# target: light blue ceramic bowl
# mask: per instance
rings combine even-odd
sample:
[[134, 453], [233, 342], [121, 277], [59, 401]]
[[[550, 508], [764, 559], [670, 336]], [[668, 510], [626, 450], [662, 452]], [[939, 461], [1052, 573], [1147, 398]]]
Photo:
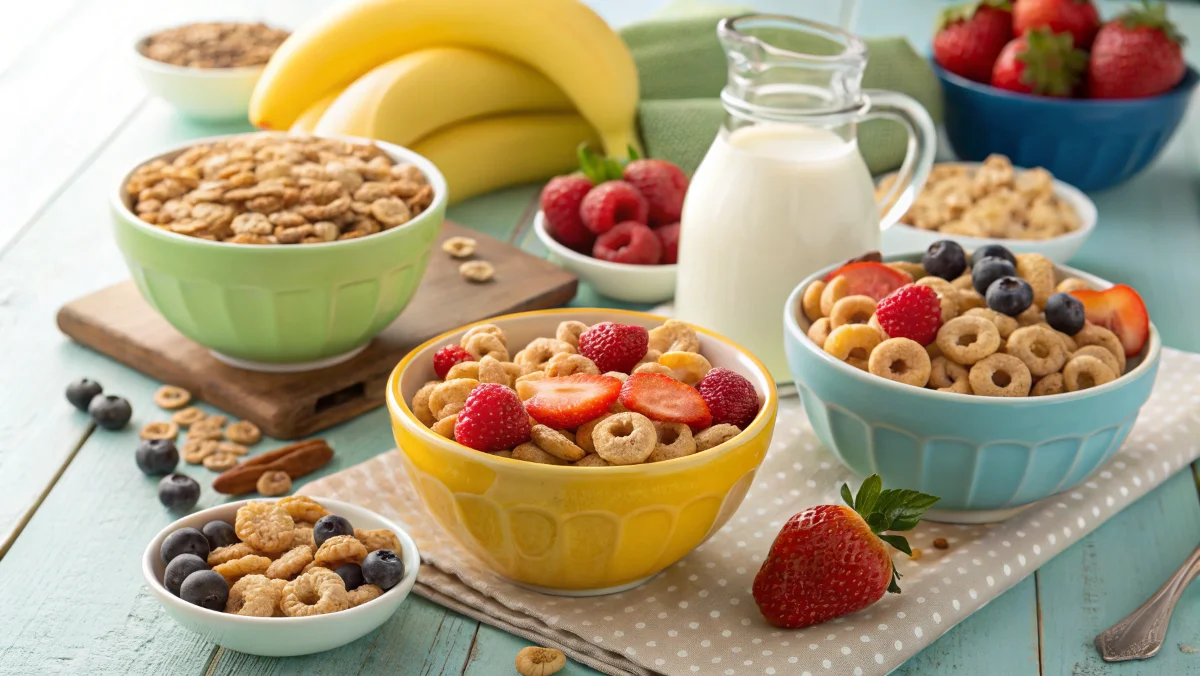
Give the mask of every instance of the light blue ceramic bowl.
[[[818, 348], [806, 335], [810, 323], [800, 309], [803, 289], [832, 270], [832, 266], [809, 277], [791, 294], [785, 312], [785, 346], [790, 367], [810, 421], [818, 438], [839, 460], [860, 477], [879, 472], [886, 487], [914, 489], [942, 497], [933, 516], [936, 520], [975, 523], [1001, 520], [1040, 499], [1071, 489], [1111, 458], [1127, 436], [1154, 383], [1161, 349], [1160, 337], [1154, 325], [1142, 354], [1130, 360], [1127, 374], [1109, 384], [1079, 392], [1033, 398], [978, 397], [916, 388], [880, 378], [845, 364]], [[1060, 265], [1058, 275], [1079, 277], [1100, 290], [1112, 283]], [[914, 255], [893, 257], [888, 260], [920, 260]]]

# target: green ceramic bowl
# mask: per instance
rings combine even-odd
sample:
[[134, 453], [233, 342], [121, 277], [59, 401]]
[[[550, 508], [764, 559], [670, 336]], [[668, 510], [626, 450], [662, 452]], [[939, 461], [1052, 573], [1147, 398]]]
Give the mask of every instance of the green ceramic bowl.
[[[292, 371], [324, 367], [348, 359], [361, 350], [405, 308], [418, 286], [444, 219], [448, 193], [444, 177], [430, 161], [408, 149], [375, 141], [394, 161], [414, 164], [424, 172], [435, 191], [434, 203], [424, 212], [403, 226], [358, 239], [306, 245], [241, 245], [207, 241], [165, 231], [141, 221], [132, 213], [124, 175], [116, 188], [111, 204], [116, 241], [142, 295], [171, 325], [230, 365], [257, 370]], [[137, 163], [134, 168], [158, 158], [170, 160], [186, 148], [227, 137], [201, 139]]]

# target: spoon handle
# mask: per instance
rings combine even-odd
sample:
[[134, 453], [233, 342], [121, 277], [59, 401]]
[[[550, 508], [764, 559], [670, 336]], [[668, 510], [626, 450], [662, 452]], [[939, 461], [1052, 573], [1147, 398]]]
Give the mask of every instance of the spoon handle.
[[1154, 657], [1162, 646], [1174, 608], [1182, 593], [1191, 581], [1200, 574], [1200, 548], [1198, 548], [1158, 591], [1141, 606], [1126, 617], [1096, 637], [1095, 644], [1104, 661], [1113, 662]]

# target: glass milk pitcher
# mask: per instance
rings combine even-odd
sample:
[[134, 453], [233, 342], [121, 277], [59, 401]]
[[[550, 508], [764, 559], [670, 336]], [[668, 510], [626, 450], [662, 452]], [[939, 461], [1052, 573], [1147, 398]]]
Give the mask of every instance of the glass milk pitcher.
[[885, 228], [905, 212], [928, 175], [935, 154], [935, 128], [928, 114], [918, 102], [897, 92], [860, 89], [868, 54], [861, 40], [832, 26], [784, 16], [752, 14], [721, 20], [716, 31], [728, 58], [728, 82], [721, 95], [726, 114], [724, 125], [692, 179], [683, 208], [675, 309], [678, 318], [726, 335], [760, 358], [778, 382], [791, 381], [781, 340], [785, 300], [796, 285], [819, 268], [880, 248], [881, 220], [871, 176], [857, 149], [856, 123], [881, 117], [905, 125], [909, 138], [906, 157], [891, 190], [878, 204], [895, 203], [881, 221]]

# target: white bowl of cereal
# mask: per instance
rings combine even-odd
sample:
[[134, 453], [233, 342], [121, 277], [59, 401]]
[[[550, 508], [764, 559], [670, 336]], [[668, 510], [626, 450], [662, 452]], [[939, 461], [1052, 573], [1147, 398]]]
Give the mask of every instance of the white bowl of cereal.
[[[147, 546], [141, 563], [146, 585], [170, 617], [184, 627], [225, 648], [261, 656], [296, 656], [333, 649], [362, 637], [387, 621], [409, 594], [416, 580], [421, 560], [414, 540], [397, 524], [365, 508], [333, 499], [295, 496], [277, 501], [260, 499], [232, 502], [188, 515], [162, 530]], [[296, 545], [296, 537], [313, 540], [311, 525], [330, 514], [345, 518], [353, 528], [353, 536], [329, 537], [320, 548], [312, 549], [313, 542]], [[385, 562], [372, 579], [389, 588], [364, 582], [362, 572], [354, 579], [352, 562], [374, 565], [363, 559]], [[310, 564], [314, 559], [340, 571]], [[392, 550], [397, 558], [381, 554], [377, 550]], [[274, 552], [253, 549], [251, 541]], [[247, 525], [253, 512], [257, 526]]]
[[[1065, 263], [1079, 250], [1095, 228], [1097, 217], [1096, 205], [1079, 189], [1051, 177], [1044, 169], [1015, 169], [1003, 156], [994, 156], [984, 163], [954, 162], [936, 164], [915, 203], [899, 221], [882, 231], [882, 248], [885, 256], [924, 250], [936, 240], [952, 239], [966, 249], [973, 250], [988, 244], [1001, 243], [1014, 253], [1039, 253], [1056, 263]], [[880, 179], [879, 188], [886, 187], [893, 174]]]

